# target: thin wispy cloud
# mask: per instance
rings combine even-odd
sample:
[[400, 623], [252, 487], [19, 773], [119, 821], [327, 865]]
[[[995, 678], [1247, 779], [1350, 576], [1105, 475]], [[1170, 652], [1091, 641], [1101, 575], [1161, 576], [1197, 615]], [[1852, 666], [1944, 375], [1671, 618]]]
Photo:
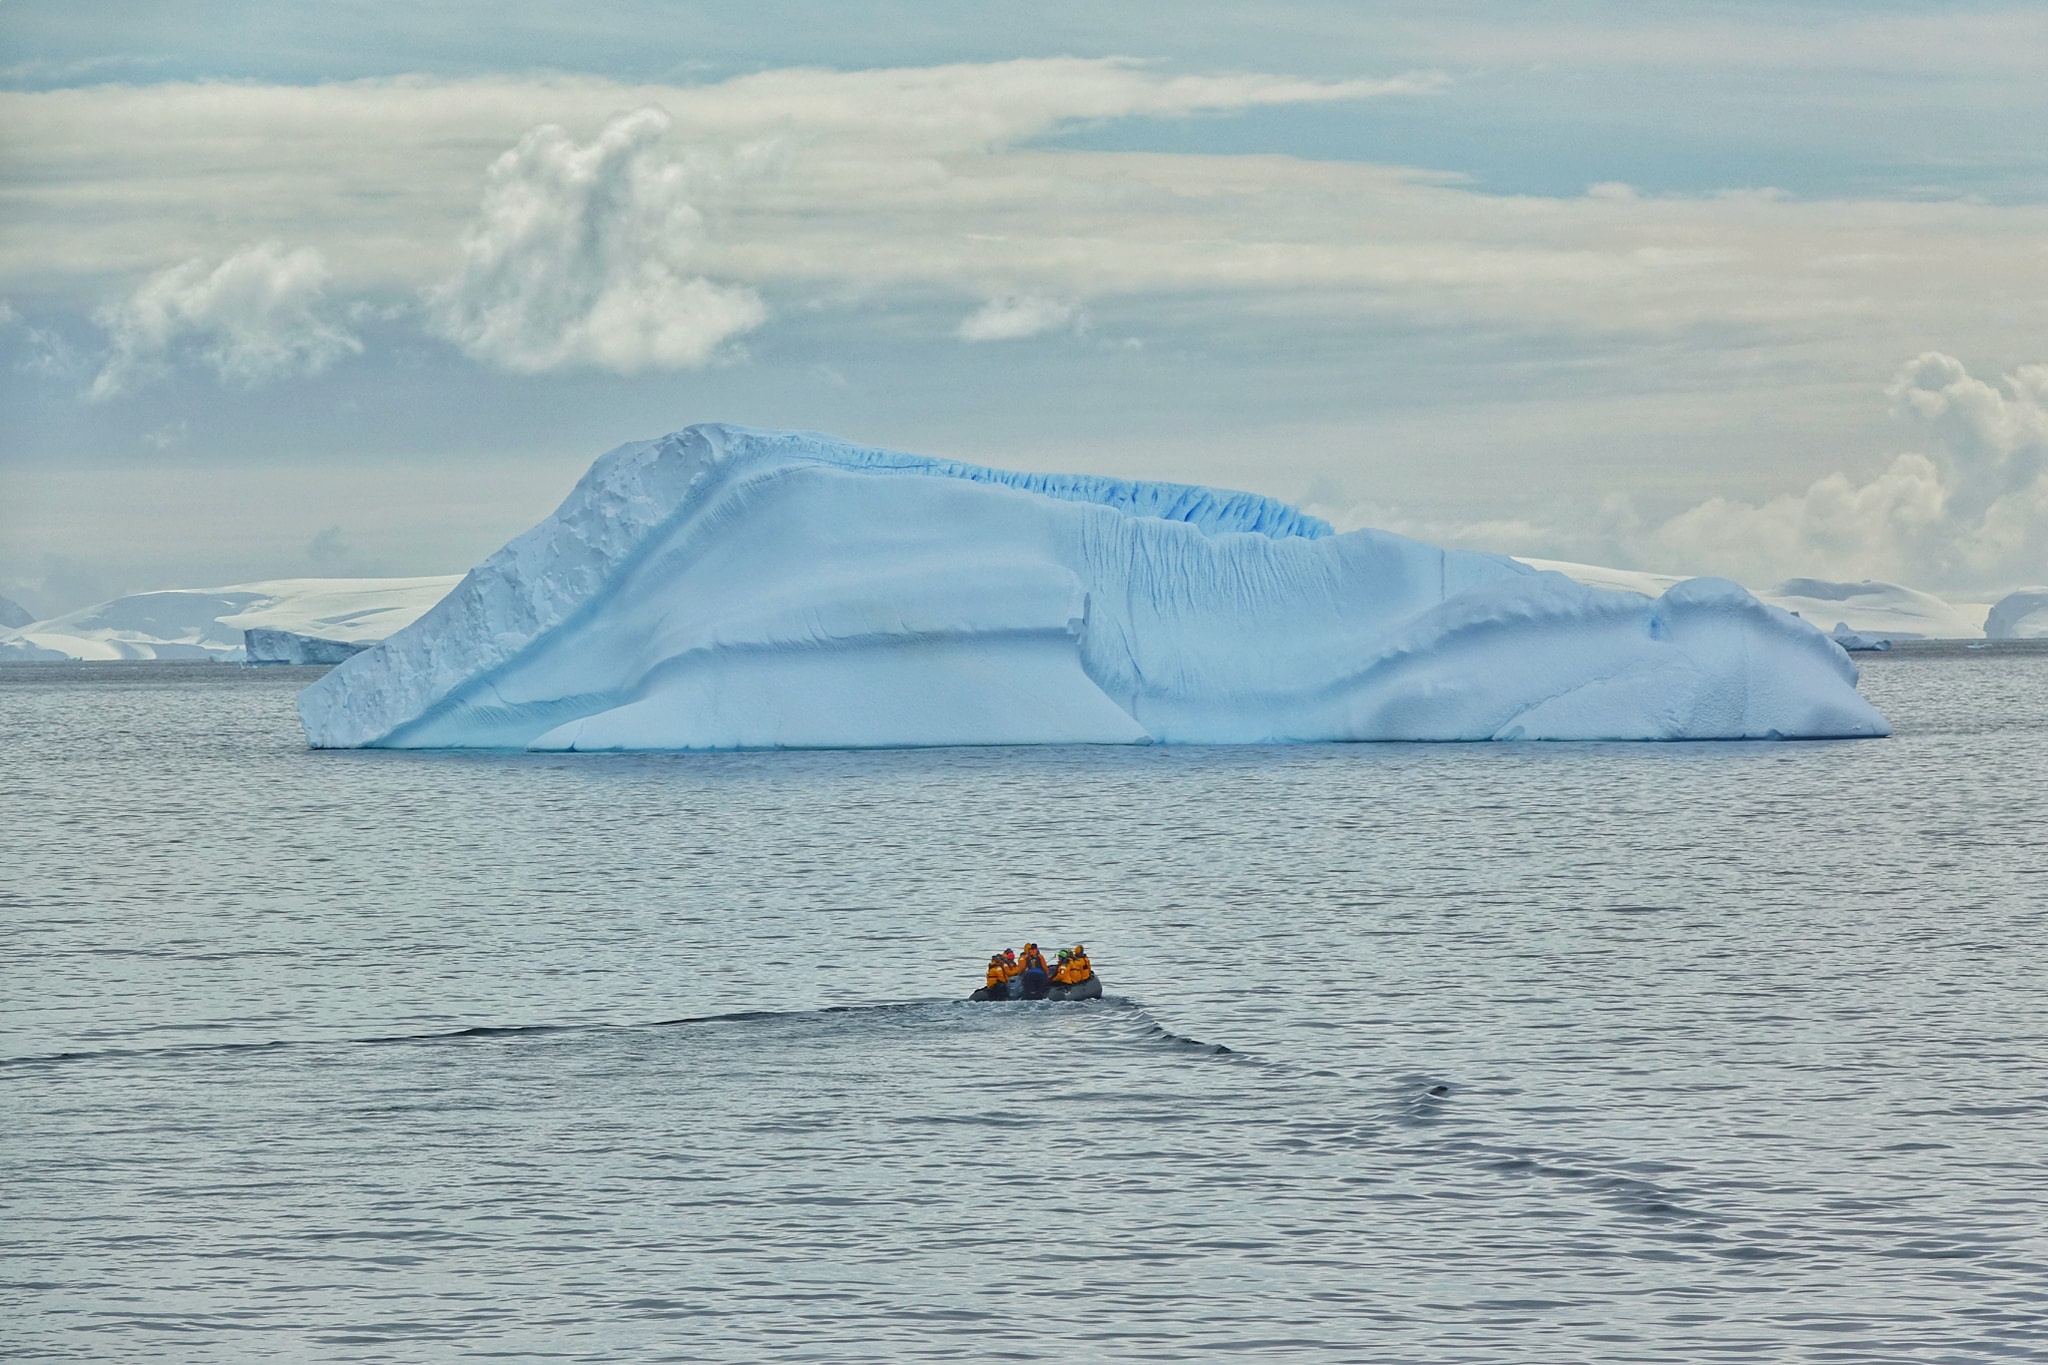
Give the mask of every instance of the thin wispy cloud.
[[[751, 192], [727, 203], [731, 232], [711, 235], [751, 277], [900, 276], [905, 252], [884, 249], [892, 234], [908, 228], [910, 253], [960, 228], [963, 217], [1003, 217], [1021, 184], [1007, 172], [1011, 150], [1067, 125], [1135, 117], [1174, 118], [1258, 108], [1421, 95], [1439, 87], [1433, 75], [1328, 82], [1265, 74], [1178, 76], [1120, 60], [1051, 59], [874, 71], [776, 70], [697, 87], [631, 86], [593, 78], [389, 79], [295, 87], [202, 83], [0, 94], [0, 119], [24, 134], [0, 144], [0, 175], [9, 205], [36, 227], [0, 241], [0, 276], [90, 277], [162, 266], [167, 240], [186, 254], [223, 253], [253, 234], [319, 245], [342, 278], [358, 286], [420, 286], [445, 273], [451, 246], [470, 224], [488, 168], [541, 124], [560, 126], [569, 140], [591, 140], [620, 112], [651, 108], [668, 116], [663, 153], [674, 161], [725, 161]], [[816, 253], [850, 241], [870, 244], [843, 262]], [[652, 140], [637, 139], [635, 154], [654, 155]], [[920, 233], [920, 214], [944, 215]]]
[[1005, 294], [991, 299], [961, 321], [954, 333], [962, 340], [980, 342], [1022, 339], [1073, 328], [1079, 320], [1080, 309], [1070, 301], [1029, 294]]
[[[1110, 296], [1214, 294], [1225, 313], [1244, 297], [1311, 312], [1619, 333], [1731, 326], [1805, 337], [1884, 327], [1894, 355], [1944, 324], [1957, 297], [1992, 289], [2048, 291], [2048, 206], [1801, 199], [1756, 190], [1688, 196], [1639, 194], [1610, 182], [1567, 196], [1493, 195], [1451, 176], [1405, 168], [1275, 157], [1084, 151], [1039, 147], [1032, 139], [1070, 123], [1424, 94], [1431, 80], [1316, 82], [1271, 75], [1171, 76], [1125, 62], [1060, 60], [874, 72], [774, 71], [702, 87], [636, 88], [593, 80], [374, 81], [302, 88], [202, 85], [0, 96], [0, 114], [40, 131], [0, 149], [12, 201], [32, 223], [0, 248], [0, 283], [30, 277], [59, 283], [163, 266], [164, 243], [202, 243], [251, 228], [319, 249], [340, 289], [405, 291], [441, 285], [439, 327], [476, 357], [510, 366], [687, 364], [761, 321], [747, 294], [940, 289], [979, 309], [998, 291], [1084, 304]], [[707, 324], [664, 332], [627, 299], [649, 290]], [[49, 159], [94, 168], [56, 189]]]
[[1887, 72], [1946, 70], [2032, 71], [2048, 43], [2048, 14], [2031, 4], [1984, 8], [1947, 5], [1932, 13], [1884, 12], [1878, 6], [1840, 6], [1818, 14], [1809, 6], [1724, 7], [1725, 14], [1700, 14], [1651, 5], [1605, 15], [1600, 23], [1560, 8], [1538, 15], [1525, 9], [1495, 22], [1394, 21], [1389, 26], [1392, 45], [1451, 64], [1561, 64], [1588, 67], [1841, 71], [1864, 75]]
[[78, 83], [89, 78], [103, 80], [116, 73], [127, 75], [160, 71], [172, 64], [172, 59], [162, 54], [106, 54], [70, 60], [34, 60], [15, 62], [0, 68], [0, 86], [34, 86]]

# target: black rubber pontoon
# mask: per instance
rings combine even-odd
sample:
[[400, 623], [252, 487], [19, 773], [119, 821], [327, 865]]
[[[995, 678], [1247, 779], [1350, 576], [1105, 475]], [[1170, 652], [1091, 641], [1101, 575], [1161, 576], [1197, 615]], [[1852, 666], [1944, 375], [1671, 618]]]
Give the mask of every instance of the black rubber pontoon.
[[[1103, 990], [1098, 976], [1091, 975], [1087, 980], [1071, 985], [1052, 985], [1040, 996], [1029, 997], [1058, 1002], [1091, 1000], [1102, 998]], [[967, 999], [976, 1002], [1008, 1001], [1028, 998], [1023, 994], [1021, 978], [1014, 978], [1002, 988], [985, 987], [976, 989]]]

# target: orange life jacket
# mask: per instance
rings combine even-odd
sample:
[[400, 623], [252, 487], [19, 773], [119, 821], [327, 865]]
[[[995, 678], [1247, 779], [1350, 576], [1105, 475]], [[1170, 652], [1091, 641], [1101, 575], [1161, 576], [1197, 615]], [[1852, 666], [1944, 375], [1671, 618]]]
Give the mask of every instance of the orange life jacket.
[[1038, 950], [1032, 948], [1026, 950], [1019, 958], [1019, 971], [1027, 971], [1035, 969], [1042, 972], [1047, 971], [1047, 965], [1043, 956]]
[[986, 985], [991, 988], [997, 987], [1006, 983], [1009, 978], [1007, 965], [998, 958], [990, 963], [987, 970]]
[[1092, 975], [1092, 965], [1086, 956], [1076, 956], [1070, 959], [1069, 966], [1071, 974], [1071, 982], [1075, 984], [1088, 980]]
[[1051, 980], [1052, 984], [1062, 985], [1071, 984], [1075, 979], [1071, 974], [1071, 963], [1063, 961], [1057, 964], [1052, 971]]

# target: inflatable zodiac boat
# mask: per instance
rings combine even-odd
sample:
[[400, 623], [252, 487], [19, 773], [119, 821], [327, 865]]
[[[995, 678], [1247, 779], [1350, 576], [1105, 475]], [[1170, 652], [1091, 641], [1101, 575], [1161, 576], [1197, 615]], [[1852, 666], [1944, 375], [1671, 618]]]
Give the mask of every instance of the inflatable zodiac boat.
[[1026, 996], [1023, 990], [1024, 983], [1021, 977], [1013, 978], [1002, 987], [985, 987], [976, 989], [969, 997], [970, 1001], [981, 1002], [1032, 999], [1042, 999], [1054, 1002], [1091, 1000], [1102, 998], [1103, 992], [1099, 976], [1092, 975], [1079, 983], [1048, 986], [1042, 995]]

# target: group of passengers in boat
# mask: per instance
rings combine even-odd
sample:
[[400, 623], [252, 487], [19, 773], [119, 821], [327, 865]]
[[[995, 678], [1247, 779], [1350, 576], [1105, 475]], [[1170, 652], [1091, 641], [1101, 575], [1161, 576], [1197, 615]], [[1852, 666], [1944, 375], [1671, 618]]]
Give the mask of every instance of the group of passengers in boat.
[[[986, 990], [991, 996], [1004, 995], [1027, 999], [1041, 999], [1054, 987], [1073, 987], [1089, 981], [1094, 975], [1085, 947], [1079, 944], [1058, 950], [1055, 963], [1051, 967], [1036, 943], [1026, 943], [1021, 950], [1006, 949], [991, 956], [987, 967]], [[1021, 989], [1011, 987], [1015, 981]]]

